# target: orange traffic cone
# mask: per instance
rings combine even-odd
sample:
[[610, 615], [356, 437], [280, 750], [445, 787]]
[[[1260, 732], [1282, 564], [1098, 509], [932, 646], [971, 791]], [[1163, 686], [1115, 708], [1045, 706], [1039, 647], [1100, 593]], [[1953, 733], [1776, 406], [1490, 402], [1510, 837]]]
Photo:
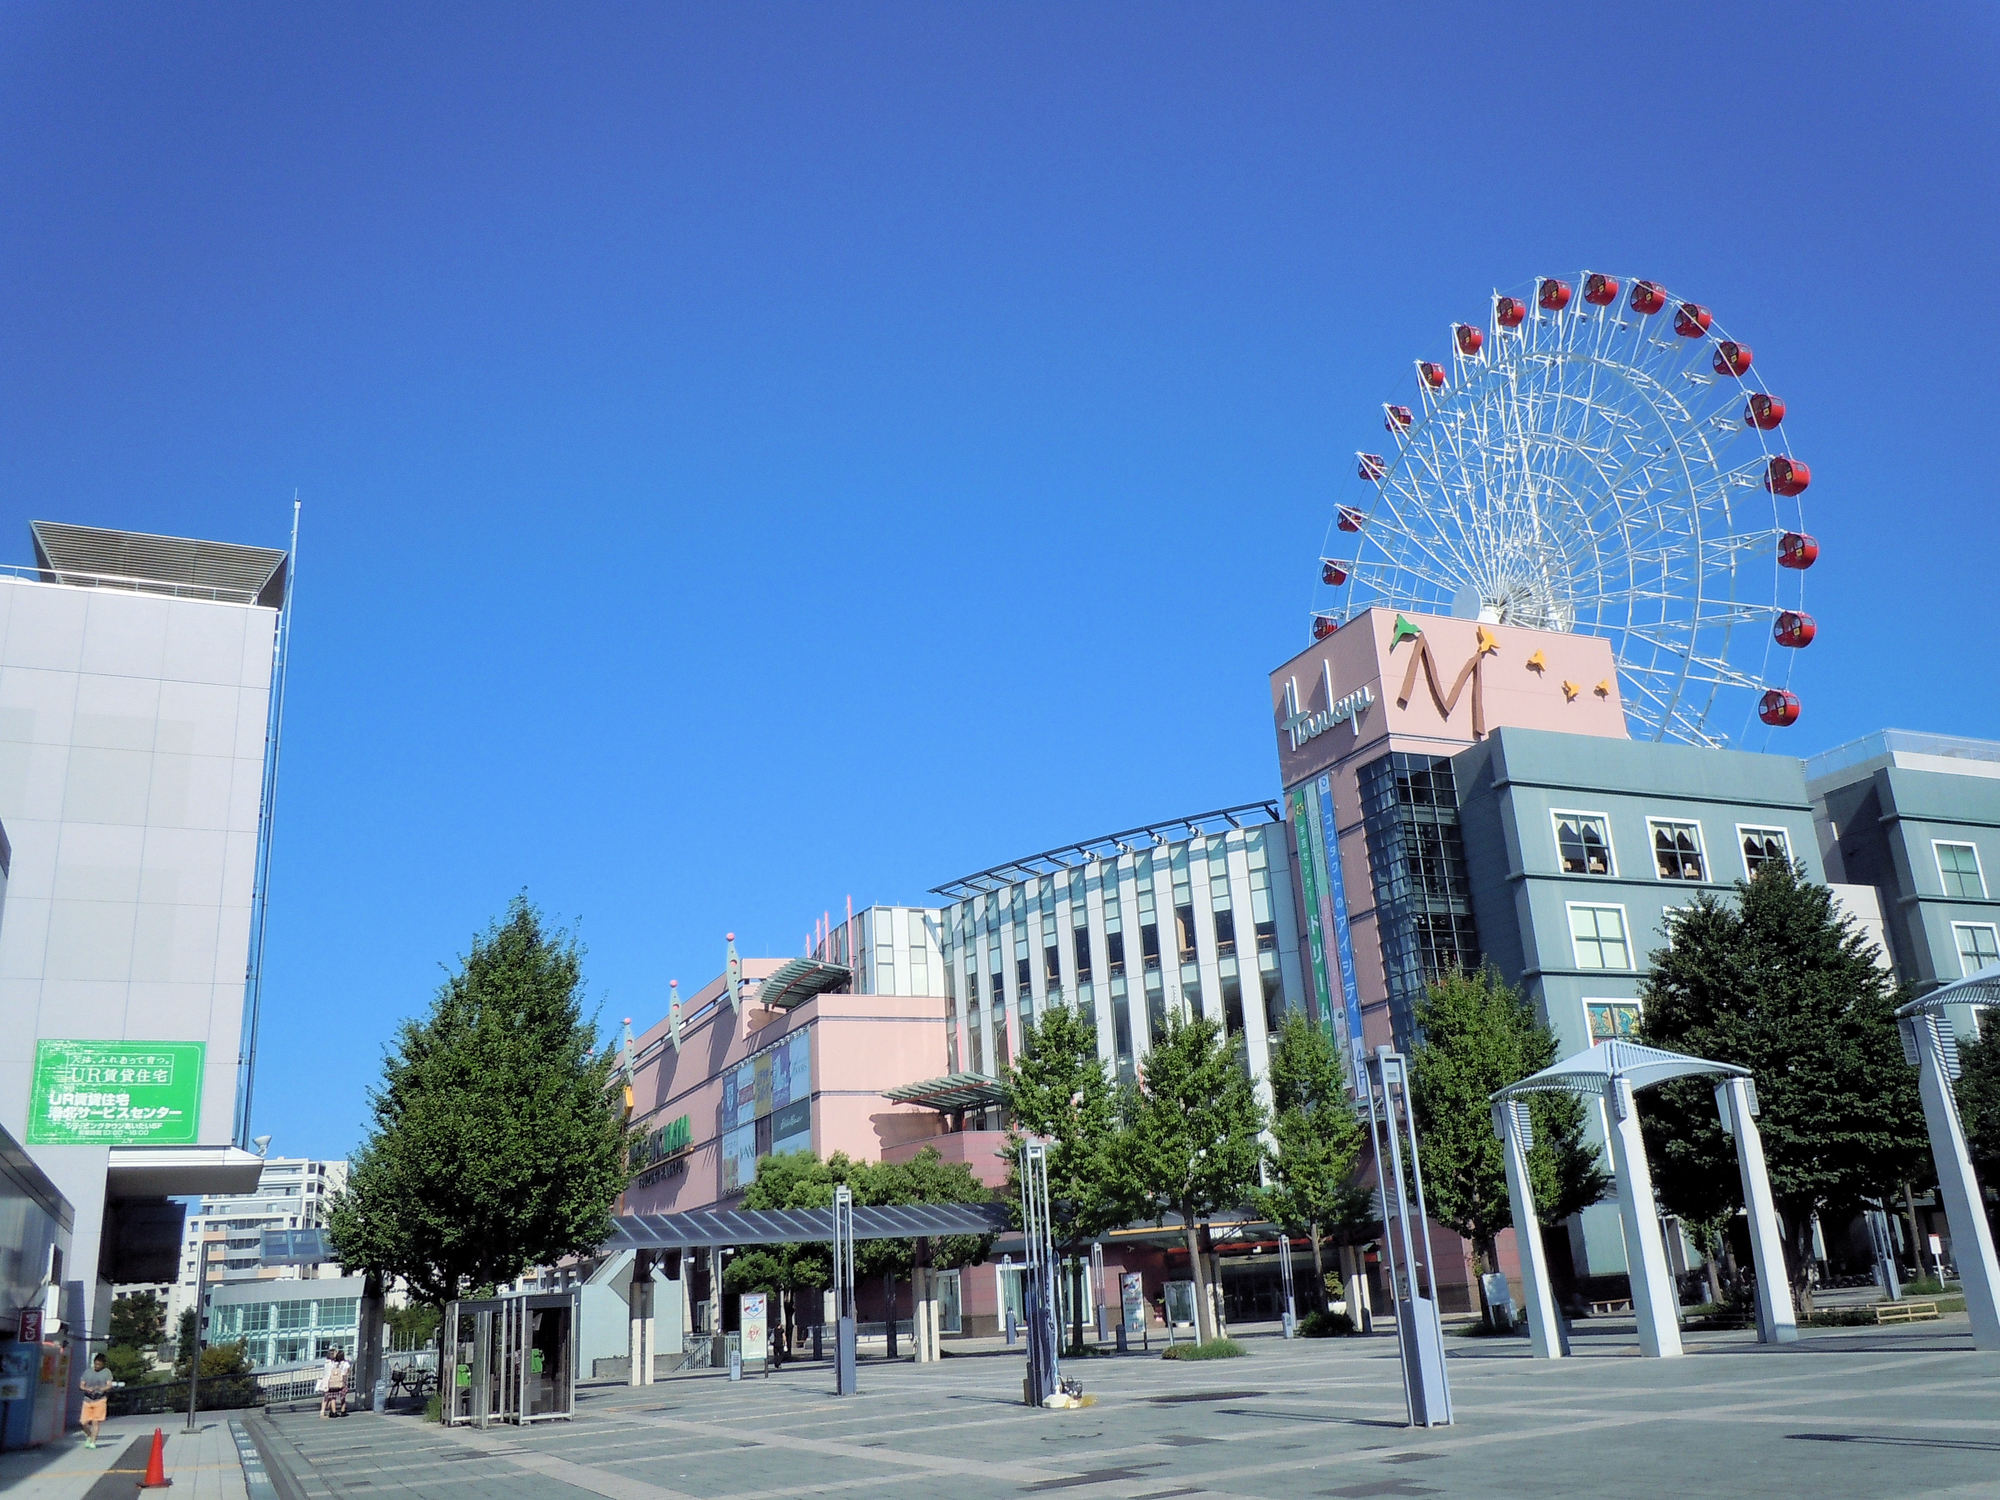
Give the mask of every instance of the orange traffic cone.
[[147, 1468], [139, 1489], [170, 1487], [173, 1481], [164, 1474], [164, 1437], [161, 1429], [156, 1427], [152, 1442]]

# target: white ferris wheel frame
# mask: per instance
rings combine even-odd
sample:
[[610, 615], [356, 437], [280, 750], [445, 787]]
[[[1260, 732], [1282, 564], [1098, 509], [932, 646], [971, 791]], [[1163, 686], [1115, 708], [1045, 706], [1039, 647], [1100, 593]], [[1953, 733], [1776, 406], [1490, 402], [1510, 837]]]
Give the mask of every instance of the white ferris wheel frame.
[[[1745, 376], [1717, 374], [1711, 363], [1728, 334], [1713, 320], [1698, 338], [1674, 332], [1682, 299], [1666, 289], [1663, 309], [1645, 315], [1632, 308], [1632, 280], [1619, 276], [1617, 300], [1602, 306], [1584, 302], [1588, 272], [1573, 282], [1568, 308], [1551, 312], [1537, 304], [1538, 285], [1494, 296], [1476, 353], [1462, 353], [1455, 324], [1443, 389], [1430, 387], [1419, 363], [1408, 428], [1389, 415], [1380, 475], [1347, 505], [1362, 518], [1352, 534], [1330, 524], [1324, 558], [1347, 571], [1345, 584], [1322, 587], [1314, 614], [1338, 623], [1376, 605], [1597, 634], [1612, 640], [1633, 736], [1722, 746], [1739, 714], [1747, 731], [1764, 691], [1788, 686], [1794, 651], [1775, 642], [1776, 616], [1803, 609], [1803, 571], [1778, 564], [1780, 536], [1805, 530], [1799, 498], [1778, 495], [1765, 485], [1772, 458], [1788, 455], [1782, 426], [1765, 432], [1744, 420], [1749, 397], [1766, 391], [1756, 359]], [[1518, 328], [1500, 327], [1495, 309], [1501, 295], [1514, 295], [1528, 310]]]

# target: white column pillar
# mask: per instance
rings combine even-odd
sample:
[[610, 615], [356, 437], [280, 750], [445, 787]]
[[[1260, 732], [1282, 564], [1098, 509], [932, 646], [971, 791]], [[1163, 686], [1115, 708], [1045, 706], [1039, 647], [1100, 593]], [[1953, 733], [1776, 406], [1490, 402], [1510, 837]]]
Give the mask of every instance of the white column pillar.
[[1760, 1343], [1796, 1342], [1798, 1335], [1794, 1306], [1789, 1287], [1779, 1220], [1771, 1196], [1760, 1134], [1751, 1111], [1749, 1079], [1731, 1076], [1715, 1086], [1715, 1095], [1724, 1130], [1734, 1136], [1757, 1282], [1756, 1302]]
[[1636, 1105], [1627, 1078], [1613, 1077], [1604, 1103], [1624, 1236], [1634, 1312], [1642, 1354], [1651, 1357], [1677, 1357], [1683, 1353], [1678, 1322], [1677, 1299], [1668, 1266]]
[[1513, 1103], [1503, 1101], [1492, 1108], [1496, 1132], [1503, 1144], [1506, 1175], [1519, 1254], [1532, 1355], [1544, 1359], [1561, 1357], [1563, 1352], [1525, 1154]]
[[[2000, 1289], [2000, 1268], [1983, 1208], [1983, 1198], [1969, 1156], [1949, 1079], [1945, 1074], [1930, 1016], [1912, 1017], [1919, 1044], [1920, 1089], [1939, 1187], [1952, 1237], [1952, 1247], [1965, 1297], [1975, 1348], [2000, 1351], [2000, 1308], [1996, 1308], [1996, 1291]], [[1939, 1024], [1951, 1024], [1940, 1016]]]
[[648, 1257], [642, 1252], [633, 1252], [627, 1295], [629, 1328], [628, 1345], [628, 1387], [646, 1384], [648, 1311], [645, 1302], [647, 1287], [642, 1271]]

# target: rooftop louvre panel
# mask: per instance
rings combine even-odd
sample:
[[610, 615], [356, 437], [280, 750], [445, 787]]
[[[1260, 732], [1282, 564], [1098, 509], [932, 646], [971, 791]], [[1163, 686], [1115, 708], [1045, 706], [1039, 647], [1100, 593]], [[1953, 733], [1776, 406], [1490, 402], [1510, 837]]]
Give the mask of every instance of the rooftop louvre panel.
[[90, 527], [38, 520], [29, 522], [41, 581], [281, 608], [287, 588], [287, 553], [277, 549]]

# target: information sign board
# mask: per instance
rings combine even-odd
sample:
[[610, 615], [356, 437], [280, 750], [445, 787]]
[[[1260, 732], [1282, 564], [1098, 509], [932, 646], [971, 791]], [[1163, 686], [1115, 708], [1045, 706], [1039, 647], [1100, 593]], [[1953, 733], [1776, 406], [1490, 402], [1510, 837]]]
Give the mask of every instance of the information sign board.
[[99, 1145], [116, 1146], [193, 1144], [197, 1140], [206, 1045], [200, 1042], [40, 1039], [37, 1047], [26, 1142], [32, 1145]]
[[767, 1324], [766, 1293], [743, 1293], [739, 1299], [739, 1315], [742, 1359], [745, 1364], [760, 1364], [764, 1361], [768, 1329]]
[[1123, 1324], [1128, 1333], [1139, 1334], [1146, 1332], [1146, 1312], [1141, 1274], [1137, 1272], [1124, 1272], [1120, 1277], [1121, 1309]]

